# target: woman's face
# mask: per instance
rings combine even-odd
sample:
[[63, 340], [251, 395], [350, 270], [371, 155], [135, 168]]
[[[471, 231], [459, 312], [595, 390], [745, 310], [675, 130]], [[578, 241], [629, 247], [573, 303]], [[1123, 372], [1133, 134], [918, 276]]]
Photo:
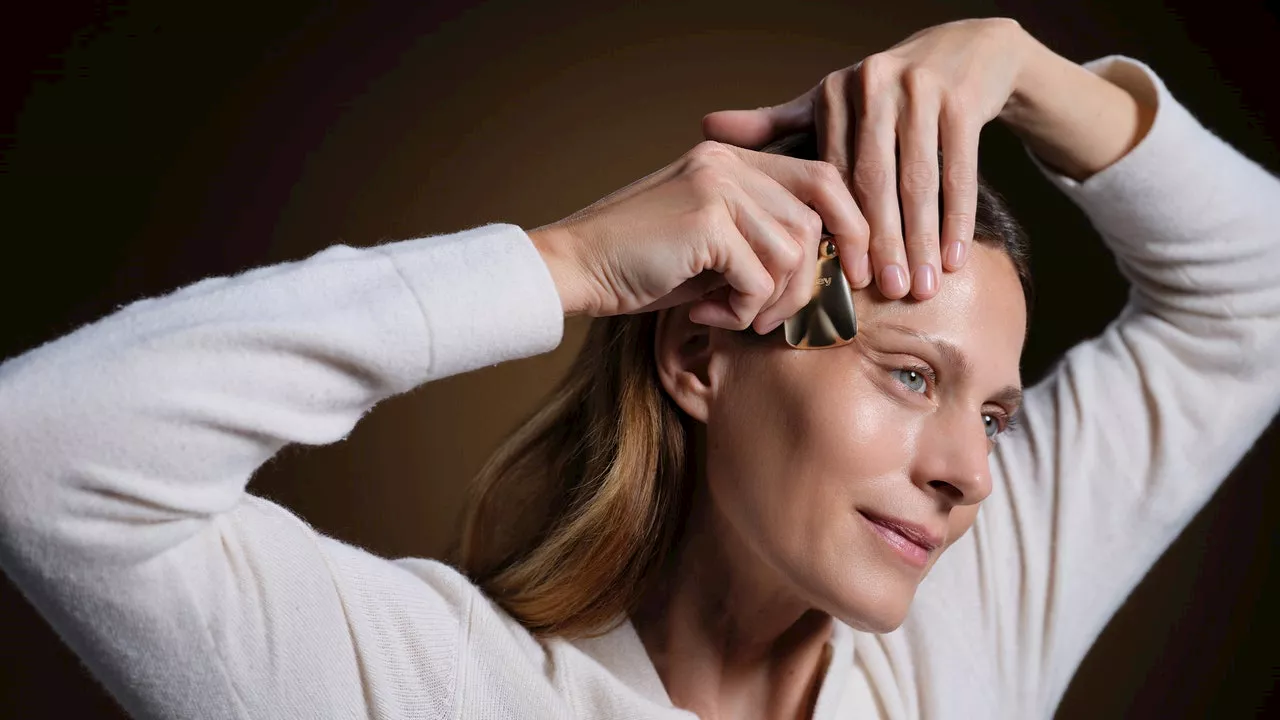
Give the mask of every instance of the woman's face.
[[779, 343], [743, 343], [727, 332], [711, 331], [700, 414], [705, 414], [707, 489], [714, 511], [752, 559], [764, 563], [809, 604], [861, 629], [883, 633], [901, 624], [918, 585], [940, 554], [971, 527], [981, 501], [993, 491], [988, 458], [1020, 402], [1019, 362], [1027, 321], [1024, 297], [1011, 260], [1001, 251], [974, 243], [969, 261], [961, 271], [947, 274], [936, 297], [927, 301], [886, 301], [872, 289], [855, 294], [860, 333], [851, 345], [821, 350], [795, 350]]

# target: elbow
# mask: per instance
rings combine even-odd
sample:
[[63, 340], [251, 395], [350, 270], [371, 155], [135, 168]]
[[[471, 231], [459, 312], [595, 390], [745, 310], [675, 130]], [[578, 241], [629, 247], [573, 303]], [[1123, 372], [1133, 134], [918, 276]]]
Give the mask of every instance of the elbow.
[[68, 448], [61, 446], [66, 433], [55, 428], [51, 420], [57, 417], [66, 393], [55, 391], [67, 383], [50, 384], [39, 370], [41, 365], [35, 351], [0, 364], [0, 542], [7, 548], [16, 543], [27, 543], [48, 529], [58, 495], [58, 463], [68, 462]]
[[23, 418], [28, 403], [23, 401], [19, 374], [14, 368], [15, 360], [0, 366], [0, 532], [7, 543], [15, 525], [21, 524], [28, 514], [22, 509], [31, 504], [31, 490], [23, 485], [30, 479], [27, 455], [35, 444], [34, 439], [29, 436], [31, 421]]

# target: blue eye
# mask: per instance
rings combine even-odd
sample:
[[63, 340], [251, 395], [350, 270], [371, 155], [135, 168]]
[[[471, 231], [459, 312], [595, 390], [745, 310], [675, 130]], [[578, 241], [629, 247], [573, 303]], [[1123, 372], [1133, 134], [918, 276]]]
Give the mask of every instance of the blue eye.
[[984, 414], [982, 417], [983, 419], [986, 437], [993, 440], [1001, 431], [1000, 422], [995, 416], [988, 414]]
[[926, 376], [919, 371], [908, 368], [892, 370], [891, 374], [910, 391], [916, 393], [923, 393], [927, 388]]

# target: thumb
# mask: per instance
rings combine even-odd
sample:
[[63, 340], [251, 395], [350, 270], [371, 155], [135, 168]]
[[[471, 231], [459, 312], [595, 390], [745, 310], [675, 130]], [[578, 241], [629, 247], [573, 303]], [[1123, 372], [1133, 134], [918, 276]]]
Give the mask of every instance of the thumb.
[[748, 148], [758, 148], [787, 135], [813, 127], [813, 99], [815, 91], [811, 91], [784, 104], [750, 110], [726, 110], [709, 113], [702, 119], [702, 130], [706, 139]]

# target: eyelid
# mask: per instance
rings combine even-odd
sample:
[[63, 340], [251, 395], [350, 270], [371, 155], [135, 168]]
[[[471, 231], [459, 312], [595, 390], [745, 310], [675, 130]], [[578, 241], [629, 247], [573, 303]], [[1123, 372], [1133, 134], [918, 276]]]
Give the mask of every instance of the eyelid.
[[938, 375], [929, 363], [913, 355], [901, 354], [908, 358], [907, 360], [888, 360], [887, 364], [890, 374], [900, 371], [917, 372], [926, 379], [926, 387], [924, 392], [910, 391], [916, 395], [931, 396], [936, 389], [938, 382]]
[[921, 361], [921, 366], [912, 369], [925, 375], [929, 380], [930, 387], [936, 389], [938, 382], [938, 375], [931, 365], [926, 362]]
[[[914, 355], [910, 355], [910, 362], [899, 365], [893, 370], [901, 370], [914, 371], [923, 375], [927, 381], [926, 392], [913, 394], [929, 396], [936, 392], [939, 382], [938, 375], [930, 363]], [[1021, 407], [1011, 412], [1002, 406], [997, 405], [995, 413], [983, 410], [983, 414], [997, 415], [1001, 419], [1003, 426], [996, 436], [997, 437], [1007, 434], [1019, 426], [1020, 422]], [[992, 438], [993, 443], [996, 438]]]
[[991, 438], [991, 442], [995, 442], [998, 437], [1009, 434], [1019, 427], [1021, 421], [1017, 411], [1011, 413], [1003, 408], [998, 408], [997, 412], [984, 411], [983, 414], [990, 415], [1001, 418], [1002, 426], [995, 436]]

